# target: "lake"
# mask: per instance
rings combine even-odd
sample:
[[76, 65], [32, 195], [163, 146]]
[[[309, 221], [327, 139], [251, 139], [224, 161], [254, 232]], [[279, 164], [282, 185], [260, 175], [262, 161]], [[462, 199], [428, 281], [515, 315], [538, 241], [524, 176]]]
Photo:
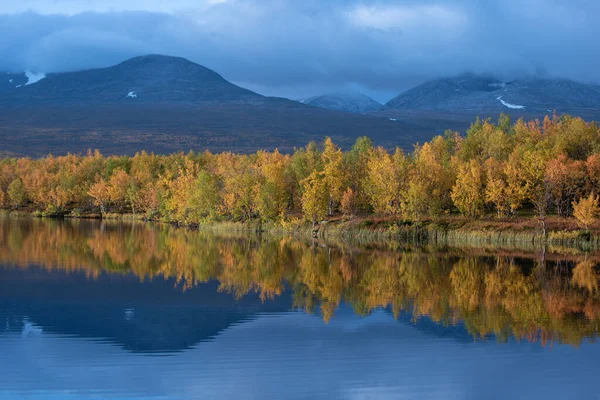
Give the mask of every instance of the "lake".
[[264, 235], [209, 233], [160, 224], [78, 220], [0, 219], [0, 399], [439, 399], [598, 399], [600, 391], [595, 380], [600, 372], [600, 345], [595, 342], [600, 326], [599, 254], [552, 248], [531, 251], [494, 248], [431, 248], [390, 242], [358, 243], [330, 242]]

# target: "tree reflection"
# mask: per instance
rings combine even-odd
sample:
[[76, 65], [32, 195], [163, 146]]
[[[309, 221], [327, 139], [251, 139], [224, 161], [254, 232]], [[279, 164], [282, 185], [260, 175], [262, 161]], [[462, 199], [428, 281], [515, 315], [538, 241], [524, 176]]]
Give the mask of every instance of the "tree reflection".
[[189, 290], [199, 283], [214, 280], [219, 281], [219, 290], [240, 298], [250, 293], [257, 293], [263, 301], [280, 296], [287, 287], [293, 291], [294, 306], [311, 313], [318, 310], [327, 323], [342, 301], [351, 304], [357, 314], [364, 315], [378, 308], [388, 308], [397, 318], [404, 310], [416, 320], [424, 316], [445, 325], [462, 323], [475, 339], [493, 336], [501, 342], [513, 337], [519, 340], [579, 344], [584, 340], [593, 340], [600, 327], [600, 275], [597, 267], [600, 257], [595, 254], [561, 254], [550, 252], [541, 254], [479, 253], [473, 248], [466, 254], [457, 249], [403, 248], [388, 243], [367, 248], [345, 244], [335, 245], [286, 237], [264, 237], [252, 235], [214, 234], [153, 224], [88, 221], [65, 221], [30, 219], [0, 219], [0, 263], [22, 269], [33, 265], [70, 272], [83, 272], [92, 279], [103, 273], [133, 274], [143, 281], [159, 278], [173, 278], [182, 290]]

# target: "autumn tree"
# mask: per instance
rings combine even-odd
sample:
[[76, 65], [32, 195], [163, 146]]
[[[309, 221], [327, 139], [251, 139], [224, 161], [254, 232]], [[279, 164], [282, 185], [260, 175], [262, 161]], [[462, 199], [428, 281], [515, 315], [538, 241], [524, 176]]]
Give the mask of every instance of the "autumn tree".
[[425, 215], [435, 217], [450, 209], [452, 202], [450, 194], [455, 180], [455, 172], [450, 168], [451, 152], [450, 143], [441, 136], [437, 136], [433, 140], [415, 148], [413, 155], [414, 160], [409, 169], [409, 180], [403, 196], [403, 209], [414, 218], [420, 218]]
[[342, 199], [341, 201], [340, 208], [342, 212], [345, 216], [350, 216], [355, 214], [357, 210], [356, 198], [356, 194], [352, 188], [348, 187], [342, 195]]
[[219, 184], [218, 178], [205, 170], [201, 170], [189, 189], [188, 198], [186, 206], [187, 211], [187, 220], [196, 223], [198, 223], [207, 218], [214, 217], [217, 211], [220, 199]]
[[94, 205], [99, 206], [102, 214], [106, 214], [106, 206], [110, 200], [110, 196], [109, 187], [106, 181], [99, 176], [98, 176], [95, 183], [91, 186], [88, 192], [89, 196], [93, 198]]
[[506, 178], [506, 184], [503, 189], [502, 193], [504, 194], [509, 206], [510, 214], [514, 214], [516, 211], [523, 203], [526, 199], [528, 194], [528, 186], [522, 174], [522, 158], [519, 153], [515, 151], [510, 155], [508, 160], [504, 166], [504, 170], [503, 173]]
[[521, 170], [518, 172], [524, 185], [526, 197], [534, 206], [537, 215], [542, 227], [542, 233], [545, 238], [546, 234], [546, 221], [547, 209], [550, 197], [550, 186], [546, 171], [547, 157], [542, 150], [526, 150], [520, 153], [521, 161]]
[[371, 206], [376, 214], [396, 214], [400, 212], [400, 183], [393, 157], [387, 151], [381, 147], [373, 149], [367, 163], [367, 170], [365, 183], [363, 186], [368, 197]]
[[368, 161], [372, 153], [374, 146], [373, 141], [369, 138], [364, 136], [356, 139], [356, 140], [350, 151], [346, 152], [344, 156], [345, 160], [345, 165], [347, 169], [347, 177], [348, 185], [354, 192], [356, 199], [355, 204], [358, 209], [365, 211], [369, 208], [369, 199], [367, 193], [367, 180], [366, 178]]
[[509, 215], [514, 209], [512, 208], [507, 186], [506, 175], [504, 171], [504, 165], [493, 158], [489, 158], [485, 164], [486, 176], [485, 197], [485, 201], [494, 205], [497, 211], [498, 218]]
[[161, 198], [163, 194], [162, 185], [158, 182], [149, 182], [139, 190], [139, 192], [135, 198], [135, 208], [145, 213], [149, 216], [155, 215], [158, 211], [160, 207], [161, 203]]
[[591, 192], [600, 193], [600, 154], [596, 153], [591, 155], [586, 159], [585, 164], [586, 180], [586, 184], [585, 189], [586, 193], [593, 193]]
[[306, 147], [302, 148], [296, 149], [292, 156], [288, 166], [287, 165], [288, 174], [292, 179], [294, 183], [290, 188], [292, 205], [298, 210], [300, 210], [302, 206], [302, 182], [315, 171], [322, 171], [322, 159], [320, 150], [315, 142], [310, 142]]
[[456, 181], [452, 189], [451, 197], [454, 203], [461, 213], [469, 217], [475, 218], [480, 216], [483, 212], [484, 201], [483, 178], [482, 169], [478, 161], [472, 159], [467, 163], [460, 163], [458, 170]]
[[323, 176], [329, 196], [328, 207], [328, 214], [333, 215], [334, 209], [341, 199], [345, 182], [345, 174], [343, 162], [343, 154], [340, 148], [334, 144], [330, 137], [326, 137], [324, 144], [324, 149], [321, 155], [323, 167]]
[[256, 210], [262, 220], [272, 220], [283, 215], [289, 206], [291, 201], [290, 193], [293, 186], [292, 180], [288, 172], [288, 168], [290, 161], [290, 156], [281, 154], [277, 149], [273, 152], [260, 151], [257, 153], [256, 166], [258, 176], [255, 182], [254, 189], [256, 200]]
[[120, 168], [116, 168], [110, 178], [107, 185], [108, 194], [110, 202], [120, 208], [123, 208], [127, 205], [134, 207], [136, 191], [133, 186], [133, 183], [128, 173], [124, 170]]
[[562, 154], [547, 163], [546, 170], [546, 175], [550, 189], [551, 198], [556, 208], [556, 212], [561, 216], [565, 216], [569, 214], [571, 210], [571, 203], [582, 194], [585, 189], [586, 183], [586, 176], [585, 163], [582, 161], [571, 160], [566, 155]]
[[12, 181], [8, 187], [7, 193], [11, 204], [15, 208], [25, 204], [27, 197], [26, 189], [21, 178], [17, 178]]
[[327, 214], [329, 197], [326, 189], [327, 187], [323, 174], [317, 171], [313, 171], [308, 177], [301, 182], [302, 188], [302, 209], [306, 218], [310, 220], [315, 227], [317, 221], [323, 219]]
[[592, 193], [588, 197], [582, 198], [575, 202], [573, 202], [573, 215], [577, 220], [579, 224], [583, 227], [589, 232], [589, 228], [597, 219], [599, 211], [599, 198]]

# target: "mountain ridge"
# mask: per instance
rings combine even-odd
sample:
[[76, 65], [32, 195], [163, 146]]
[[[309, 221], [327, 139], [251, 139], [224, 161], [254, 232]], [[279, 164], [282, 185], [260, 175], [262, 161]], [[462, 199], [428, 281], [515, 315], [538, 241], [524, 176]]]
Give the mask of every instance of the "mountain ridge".
[[[514, 118], [539, 118], [551, 113], [569, 113], [590, 120], [600, 120], [600, 86], [588, 85], [567, 80], [525, 80], [503, 81], [492, 77], [469, 74], [426, 82], [400, 94], [380, 108], [367, 111], [352, 109], [336, 109], [326, 104], [319, 107], [279, 97], [267, 97], [231, 83], [215, 71], [183, 58], [159, 55], [146, 55], [132, 58], [110, 67], [59, 73], [0, 73], [0, 138], [2, 154], [34, 156], [84, 151], [94, 147], [106, 154], [132, 154], [143, 149], [162, 153], [195, 150], [253, 152], [260, 149], [290, 151], [311, 141], [320, 141], [328, 135], [343, 148], [349, 148], [358, 137], [368, 135], [379, 145], [411, 150], [415, 143], [426, 141], [448, 129], [465, 132], [476, 117], [496, 119], [503, 112]], [[341, 105], [356, 107], [368, 96], [360, 94], [358, 103], [346, 94]]]
[[578, 82], [562, 78], [525, 78], [507, 81], [484, 75], [467, 74], [454, 77], [430, 80], [403, 92], [389, 101], [384, 106], [384, 110], [420, 110], [490, 112], [506, 112], [512, 110], [526, 110], [531, 113], [544, 113], [556, 111], [560, 113], [576, 113], [581, 109], [600, 109], [600, 86]]
[[85, 101], [91, 103], [108, 102], [113, 103], [134, 100], [138, 102], [200, 102], [223, 101], [259, 101], [265, 97], [231, 83], [212, 70], [183, 58], [151, 54], [132, 58], [110, 67], [90, 69], [71, 72], [48, 73], [45, 78], [31, 85], [22, 86], [5, 94], [4, 102], [58, 102], [69, 103]]

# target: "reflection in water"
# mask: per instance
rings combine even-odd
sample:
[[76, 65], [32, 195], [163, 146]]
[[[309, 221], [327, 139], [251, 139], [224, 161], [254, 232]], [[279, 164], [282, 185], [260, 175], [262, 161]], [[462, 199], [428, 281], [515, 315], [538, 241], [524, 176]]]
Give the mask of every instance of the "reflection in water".
[[[471, 337], [477, 339], [493, 336], [502, 343], [513, 337], [520, 340], [579, 344], [594, 338], [599, 329], [600, 315], [599, 275], [596, 268], [597, 256], [592, 254], [528, 254], [494, 253], [424, 248], [395, 248], [393, 244], [365, 247], [302, 241], [290, 238], [220, 235], [143, 223], [117, 223], [90, 221], [18, 220], [0, 219], [0, 264], [9, 265], [15, 274], [31, 265], [69, 273], [82, 272], [89, 278], [103, 281], [106, 285], [95, 294], [105, 307], [94, 318], [110, 318], [117, 314], [125, 322], [143, 319], [145, 305], [110, 308], [111, 301], [122, 292], [111, 286], [110, 276], [135, 276], [137, 280], [148, 281], [160, 277], [165, 284], [178, 286], [183, 305], [165, 313], [172, 316], [181, 310], [181, 320], [188, 318], [215, 322], [216, 326], [199, 336], [209, 338], [225, 326], [250, 317], [254, 310], [268, 306], [281, 312], [291, 307], [313, 313], [318, 311], [327, 323], [333, 318], [341, 303], [348, 303], [357, 315], [366, 315], [381, 307], [389, 310], [396, 318], [407, 314], [415, 322], [425, 316], [443, 326], [464, 325]], [[191, 318], [184, 305], [201, 291], [193, 288], [199, 285], [215, 285], [220, 301], [235, 303], [233, 299], [242, 299], [225, 314], [218, 306], [197, 310]], [[60, 274], [64, 286], [57, 292], [78, 294], [68, 275]], [[26, 313], [37, 312], [38, 319], [52, 314], [48, 304], [38, 304]], [[185, 338], [179, 349], [194, 344], [195, 337]], [[258, 293], [258, 302], [250, 305], [247, 294]], [[90, 311], [85, 308], [72, 310], [70, 317]], [[170, 292], [161, 301], [162, 306], [176, 296]], [[33, 292], [35, 286], [29, 281], [23, 290]], [[146, 322], [151, 326], [162, 326], [159, 320]], [[79, 293], [82, 299], [87, 299], [91, 293]], [[154, 345], [147, 345], [139, 350], [150, 350]], [[132, 292], [130, 301], [139, 300]]]
[[217, 235], [160, 225], [92, 221], [0, 220], [0, 399], [242, 399], [289, 398], [295, 399], [434, 398], [452, 399], [525, 398], [596, 398], [600, 346], [592, 343], [598, 329], [600, 298], [596, 254], [516, 253], [497, 251], [418, 248], [386, 243], [359, 246], [250, 235]]

